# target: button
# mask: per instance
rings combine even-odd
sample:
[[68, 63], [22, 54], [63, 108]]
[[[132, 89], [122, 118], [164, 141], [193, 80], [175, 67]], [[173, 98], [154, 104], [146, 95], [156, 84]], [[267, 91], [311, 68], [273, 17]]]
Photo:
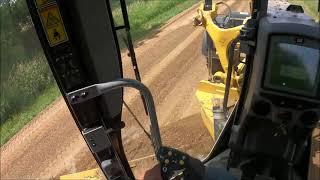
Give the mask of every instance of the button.
[[168, 154], [170, 156], [172, 156], [172, 151], [169, 151]]
[[184, 161], [182, 160], [180, 160], [179, 163], [180, 165], [184, 165]]
[[167, 164], [169, 164], [169, 159], [165, 159], [164, 163]]
[[73, 102], [76, 102], [79, 98], [79, 96], [75, 95], [74, 94], [71, 98], [72, 103]]
[[83, 98], [85, 98], [88, 94], [88, 92], [83, 92], [79, 95]]
[[292, 112], [288, 111], [279, 111], [279, 113], [277, 115], [278, 118], [282, 120], [291, 120], [292, 118]]
[[167, 172], [167, 168], [165, 166], [164, 168], [163, 166], [162, 171], [166, 173]]

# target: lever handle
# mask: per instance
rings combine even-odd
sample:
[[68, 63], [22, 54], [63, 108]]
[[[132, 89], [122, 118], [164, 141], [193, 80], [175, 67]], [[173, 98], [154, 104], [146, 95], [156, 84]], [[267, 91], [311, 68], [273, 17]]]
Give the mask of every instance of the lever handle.
[[161, 167], [161, 174], [163, 179], [166, 180], [176, 179], [191, 180], [195, 180], [195, 179], [199, 180], [203, 179], [205, 171], [205, 169], [203, 163], [199, 160], [192, 157], [187, 154], [172, 148], [162, 146], [159, 150], [157, 154], [157, 158], [160, 163]]

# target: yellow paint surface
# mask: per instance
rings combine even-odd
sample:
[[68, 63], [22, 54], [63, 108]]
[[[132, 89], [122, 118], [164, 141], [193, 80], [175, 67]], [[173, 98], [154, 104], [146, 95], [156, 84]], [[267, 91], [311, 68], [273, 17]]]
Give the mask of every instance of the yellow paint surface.
[[60, 175], [60, 180], [98, 180], [102, 179], [99, 177], [101, 177], [99, 173], [99, 169], [93, 169], [89, 170], [77, 173], [61, 176]]
[[[219, 98], [224, 99], [225, 85], [221, 83], [212, 83], [208, 81], [200, 81], [200, 83], [198, 87], [196, 92], [196, 96], [200, 104], [201, 108], [201, 114], [204, 124], [208, 130], [213, 139], [215, 139], [214, 134], [214, 119], [212, 110], [213, 106], [213, 99], [215, 98]], [[230, 88], [228, 106], [235, 104], [239, 97], [237, 88]]]

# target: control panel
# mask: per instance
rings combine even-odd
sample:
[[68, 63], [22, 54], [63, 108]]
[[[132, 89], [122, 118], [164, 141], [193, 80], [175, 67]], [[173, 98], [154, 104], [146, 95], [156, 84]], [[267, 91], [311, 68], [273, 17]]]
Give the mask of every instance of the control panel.
[[283, 159], [290, 162], [295, 163], [301, 162], [299, 154], [306, 151], [305, 143], [320, 119], [320, 29], [319, 25], [302, 13], [299, 14], [286, 11], [283, 11], [260, 18], [257, 38], [255, 55], [252, 63], [249, 87], [244, 102], [244, 106], [235, 124], [234, 132], [230, 141], [230, 145], [234, 148], [250, 154], [259, 154], [275, 158]]

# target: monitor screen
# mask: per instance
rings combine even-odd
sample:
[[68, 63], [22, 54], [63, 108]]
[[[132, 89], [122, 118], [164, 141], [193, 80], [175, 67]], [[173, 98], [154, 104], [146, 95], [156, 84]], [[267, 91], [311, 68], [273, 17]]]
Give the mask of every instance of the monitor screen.
[[300, 95], [303, 95], [312, 97], [317, 96], [318, 88], [320, 81], [320, 53], [319, 48], [313, 48], [304, 46], [297, 44], [291, 44], [284, 42], [271, 40], [269, 52], [268, 65], [268, 70], [267, 70], [265, 86], [272, 89], [283, 91]]

